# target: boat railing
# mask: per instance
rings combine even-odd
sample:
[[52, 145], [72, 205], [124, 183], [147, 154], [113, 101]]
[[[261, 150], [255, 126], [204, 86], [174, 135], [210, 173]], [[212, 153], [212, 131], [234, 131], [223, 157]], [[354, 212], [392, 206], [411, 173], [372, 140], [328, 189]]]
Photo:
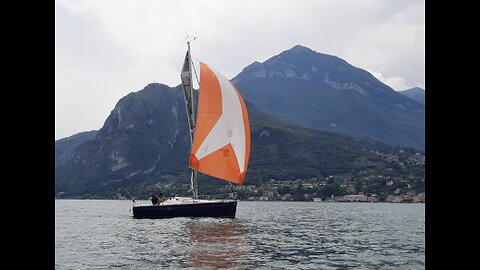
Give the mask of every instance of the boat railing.
[[233, 195], [222, 193], [223, 194], [218, 193], [220, 194], [206, 195], [200, 195], [199, 194], [198, 199], [209, 200], [227, 200], [238, 199], [236, 195], [231, 196]]

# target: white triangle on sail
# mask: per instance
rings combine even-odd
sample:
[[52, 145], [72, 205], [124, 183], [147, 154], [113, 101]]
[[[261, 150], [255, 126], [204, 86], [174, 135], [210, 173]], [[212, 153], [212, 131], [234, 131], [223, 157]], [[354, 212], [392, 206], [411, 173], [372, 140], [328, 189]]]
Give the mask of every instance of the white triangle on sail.
[[229, 144], [231, 144], [236, 156], [240, 173], [245, 172], [246, 145], [245, 128], [241, 104], [237, 92], [228, 79], [210, 67], [210, 68], [216, 77], [220, 85], [222, 100], [222, 113], [215, 125], [200, 146], [195, 154], [198, 160]]

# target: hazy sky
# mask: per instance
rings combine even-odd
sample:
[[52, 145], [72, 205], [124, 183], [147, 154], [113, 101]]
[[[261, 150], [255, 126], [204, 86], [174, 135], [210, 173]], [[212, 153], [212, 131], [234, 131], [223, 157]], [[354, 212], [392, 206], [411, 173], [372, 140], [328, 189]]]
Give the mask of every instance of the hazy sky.
[[156, 82], [174, 86], [180, 84], [180, 72], [186, 48], [185, 39], [188, 35], [199, 37], [192, 44], [192, 55], [220, 71], [228, 78], [233, 78], [246, 66], [255, 61], [262, 62], [299, 43], [318, 52], [334, 55], [344, 59], [352, 65], [368, 70], [379, 79], [397, 91], [417, 86], [425, 88], [425, 1], [412, 0], [233, 0], [56, 0], [55, 23], [55, 140], [80, 132], [100, 128], [118, 100], [130, 92], [141, 90], [149, 83]]

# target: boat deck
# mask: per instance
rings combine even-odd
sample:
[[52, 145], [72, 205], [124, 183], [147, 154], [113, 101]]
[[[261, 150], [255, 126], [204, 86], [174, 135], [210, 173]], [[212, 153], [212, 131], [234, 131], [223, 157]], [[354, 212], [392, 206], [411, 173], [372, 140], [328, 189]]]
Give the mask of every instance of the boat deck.
[[[158, 206], [164, 206], [177, 205], [194, 204], [215, 203], [230, 202], [234, 202], [234, 200], [211, 200], [199, 199], [195, 199], [188, 197], [170, 197], [172, 198], [168, 198], [164, 201], [157, 204], [155, 205]], [[136, 206], [152, 206], [151, 202], [146, 204], [139, 204]]]

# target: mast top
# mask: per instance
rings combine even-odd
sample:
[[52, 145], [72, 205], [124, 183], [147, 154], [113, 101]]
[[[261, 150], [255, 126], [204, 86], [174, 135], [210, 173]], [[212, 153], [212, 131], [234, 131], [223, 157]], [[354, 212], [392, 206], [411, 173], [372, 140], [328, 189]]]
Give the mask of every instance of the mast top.
[[196, 41], [195, 40], [198, 38], [196, 37], [190, 38], [190, 36], [188, 36], [186, 37], [188, 48], [190, 44], [190, 42]]

